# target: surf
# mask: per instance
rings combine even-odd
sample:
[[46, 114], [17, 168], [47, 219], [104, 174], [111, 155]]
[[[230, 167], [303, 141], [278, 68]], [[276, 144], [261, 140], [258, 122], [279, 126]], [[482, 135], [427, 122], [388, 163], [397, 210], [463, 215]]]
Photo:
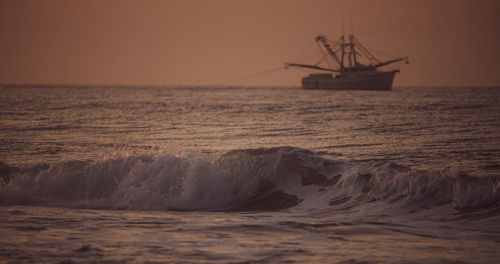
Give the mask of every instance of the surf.
[[94, 161], [70, 160], [51, 163], [41, 163], [28, 167], [16, 167], [0, 162], [0, 172], [2, 183], [0, 190], [0, 206], [27, 205], [76, 208], [140, 210], [225, 211], [264, 211], [329, 212], [366, 214], [403, 215], [443, 208], [441, 214], [450, 215], [467, 211], [483, 211], [485, 216], [500, 215], [500, 177], [475, 177], [455, 168], [449, 168], [438, 171], [416, 170], [394, 162], [361, 164], [329, 159], [307, 149], [292, 147], [275, 147], [254, 149], [237, 149], [216, 157], [210, 157], [199, 152], [186, 150], [182, 151], [112, 157]]

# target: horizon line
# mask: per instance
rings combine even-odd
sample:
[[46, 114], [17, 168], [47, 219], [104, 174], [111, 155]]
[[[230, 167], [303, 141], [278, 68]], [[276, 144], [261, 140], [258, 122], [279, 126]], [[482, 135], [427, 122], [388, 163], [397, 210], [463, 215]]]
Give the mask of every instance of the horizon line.
[[[268, 84], [258, 85], [237, 85], [203, 84], [94, 84], [72, 83], [0, 83], [0, 87], [4, 87], [8, 86], [15, 87], [24, 86], [45, 87], [49, 86], [62, 87], [66, 86], [81, 87], [149, 87], [179, 88], [187, 87], [192, 88], [201, 87], [205, 88], [212, 87], [246, 87], [244, 88], [253, 87], [276, 87], [283, 88], [302, 87], [299, 85], [272, 85]], [[403, 85], [393, 86], [393, 88], [500, 88], [500, 84], [498, 85]]]

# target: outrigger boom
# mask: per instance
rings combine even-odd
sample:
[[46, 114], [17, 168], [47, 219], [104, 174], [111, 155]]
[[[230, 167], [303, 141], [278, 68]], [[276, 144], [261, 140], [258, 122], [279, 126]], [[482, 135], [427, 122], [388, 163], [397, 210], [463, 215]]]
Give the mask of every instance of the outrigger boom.
[[300, 64], [294, 63], [285, 63], [285, 69], [287, 69], [289, 67], [299, 67], [315, 69], [326, 71], [335, 72], [339, 72], [338, 70], [330, 69], [313, 65]]

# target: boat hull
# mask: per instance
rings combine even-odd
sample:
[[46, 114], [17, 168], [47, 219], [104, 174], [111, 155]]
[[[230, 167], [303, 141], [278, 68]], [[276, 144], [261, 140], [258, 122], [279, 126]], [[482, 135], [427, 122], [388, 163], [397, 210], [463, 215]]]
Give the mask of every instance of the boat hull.
[[302, 79], [302, 87], [305, 89], [316, 89], [339, 90], [391, 90], [394, 78], [397, 70], [393, 71], [385, 72], [369, 72], [361, 74], [352, 74], [347, 76], [337, 77], [334, 78], [330, 75], [320, 74], [322, 75], [311, 75]]

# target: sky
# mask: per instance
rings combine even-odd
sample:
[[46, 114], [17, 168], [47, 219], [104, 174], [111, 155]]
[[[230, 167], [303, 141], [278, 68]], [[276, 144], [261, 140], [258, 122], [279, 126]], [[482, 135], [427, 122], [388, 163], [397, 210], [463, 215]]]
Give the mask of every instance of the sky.
[[297, 69], [281, 70], [285, 62], [307, 62], [300, 57], [319, 52], [313, 38], [322, 33], [335, 40], [343, 33], [352, 32], [364, 46], [373, 51], [382, 51], [395, 57], [408, 56], [411, 64], [398, 66], [401, 71], [395, 79], [395, 86], [500, 86], [500, 0], [355, 0], [351, 1], [301, 0], [132, 0], [0, 0], [0, 83], [49, 84], [196, 85], [300, 85], [300, 79], [307, 75], [307, 71]]

